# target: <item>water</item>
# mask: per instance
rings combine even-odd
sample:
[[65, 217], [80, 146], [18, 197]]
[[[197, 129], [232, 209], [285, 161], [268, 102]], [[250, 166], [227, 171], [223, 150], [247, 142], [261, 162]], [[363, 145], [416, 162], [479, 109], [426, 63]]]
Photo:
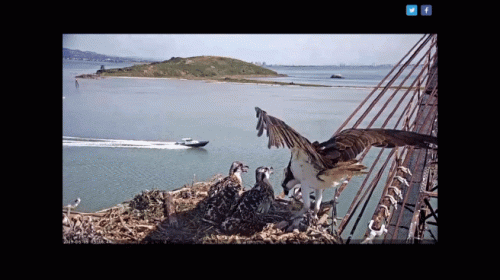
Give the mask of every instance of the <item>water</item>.
[[[347, 66], [343, 67], [335, 66], [272, 66], [267, 68], [271, 69], [281, 74], [287, 74], [289, 77], [267, 78], [261, 78], [261, 79], [284, 82], [319, 84], [331, 86], [370, 87], [376, 86], [389, 72], [393, 68], [388, 66], [366, 67]], [[418, 67], [412, 74], [410, 79], [403, 84], [409, 86], [418, 73], [422, 68]], [[408, 67], [396, 81], [394, 85], [398, 85], [409, 72], [411, 67]], [[344, 78], [342, 79], [330, 78], [334, 74], [341, 74]], [[388, 80], [386, 80], [383, 85], [387, 84]]]
[[[267, 149], [267, 137], [257, 137], [255, 110], [256, 106], [281, 119], [312, 141], [316, 140], [323, 141], [328, 139], [366, 96], [371, 89], [329, 88], [223, 83], [169, 79], [108, 78], [99, 80], [79, 79], [79, 88], [75, 87], [75, 75], [83, 73], [95, 73], [103, 63], [106, 68], [126, 67], [131, 64], [116, 63], [86, 62], [63, 60], [63, 146], [63, 206], [78, 197], [82, 200], [78, 211], [95, 211], [115, 205], [131, 198], [143, 190], [156, 188], [164, 190], [176, 189], [195, 180], [200, 181], [206, 180], [218, 173], [226, 175], [232, 162], [238, 159], [251, 167], [249, 173], [243, 175], [244, 186], [251, 188], [255, 181], [255, 169], [260, 166], [273, 166], [276, 172], [270, 177], [276, 194], [281, 193], [282, 170], [287, 164], [290, 156], [289, 149]], [[391, 68], [347, 72], [331, 71], [324, 67], [281, 67], [271, 68], [290, 77], [281, 79], [290, 79], [295, 82], [316, 83], [321, 80], [326, 83], [339, 83], [344, 80], [327, 79], [323, 78], [336, 72], [346, 76], [346, 83], [359, 86], [376, 85]], [[343, 193], [338, 208], [340, 217], [346, 212], [364, 177], [354, 178]], [[190, 148], [179, 146], [173, 143], [185, 137], [211, 142], [203, 148]], [[374, 148], [362, 163], [370, 165], [379, 150]], [[366, 209], [367, 217], [360, 225], [367, 224], [376, 206], [374, 203]], [[333, 192], [330, 188], [325, 194], [324, 200], [331, 200]], [[366, 227], [360, 226], [359, 234], [363, 234]], [[376, 190], [373, 197], [380, 197]]]

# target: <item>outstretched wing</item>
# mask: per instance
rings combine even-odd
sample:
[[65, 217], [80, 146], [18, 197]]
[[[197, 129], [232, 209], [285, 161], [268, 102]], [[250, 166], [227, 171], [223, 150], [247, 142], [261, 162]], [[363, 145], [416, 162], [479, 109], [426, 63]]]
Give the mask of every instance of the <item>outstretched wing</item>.
[[431, 148], [430, 144], [437, 144], [437, 137], [417, 133], [413, 132], [390, 129], [346, 129], [331, 138], [327, 141], [318, 144], [316, 148], [319, 154], [326, 158], [330, 164], [334, 164], [340, 161], [346, 161], [354, 159], [366, 148], [370, 146], [390, 148], [401, 146], [410, 145], [419, 148]]
[[264, 128], [267, 132], [267, 135], [269, 139], [268, 148], [273, 146], [278, 148], [287, 146], [290, 149], [295, 148], [299, 148], [308, 154], [308, 156], [325, 167], [326, 166], [322, 158], [315, 149], [308, 139], [302, 136], [296, 131], [281, 120], [267, 114], [267, 112], [255, 106], [257, 120], [258, 121], [256, 129], [258, 130], [258, 138], [263, 134]]
[[390, 148], [409, 145], [419, 148], [431, 148], [430, 144], [437, 144], [437, 137], [406, 131], [390, 129], [346, 129], [326, 141], [321, 143], [315, 142], [311, 144], [308, 139], [302, 136], [284, 122], [279, 119], [269, 115], [264, 111], [256, 107], [258, 121], [257, 128], [259, 138], [263, 133], [266, 128], [269, 139], [268, 147], [278, 147], [299, 148], [308, 154], [318, 169], [329, 169], [335, 166], [339, 161], [343, 162], [355, 159], [363, 151], [370, 146]]

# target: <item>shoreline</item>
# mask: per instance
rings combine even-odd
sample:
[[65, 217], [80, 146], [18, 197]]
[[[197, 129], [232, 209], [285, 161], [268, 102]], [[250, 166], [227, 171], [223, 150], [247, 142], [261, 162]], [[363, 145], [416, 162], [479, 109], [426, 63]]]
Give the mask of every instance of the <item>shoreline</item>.
[[[84, 79], [93, 79], [116, 78], [123, 78], [146, 79], [165, 79], [188, 80], [196, 80], [208, 82], [230, 83], [251, 84], [263, 84], [289, 86], [299, 86], [322, 87], [333, 87], [328, 85], [310, 84], [287, 82], [265, 81], [258, 80], [254, 80], [241, 77], [241, 75], [230, 76], [210, 79], [211, 78], [185, 77], [148, 77], [126, 76], [103, 76], [99, 74], [82, 74], [74, 77], [77, 79], [79, 78]], [[260, 75], [249, 75], [248, 78], [261, 77], [270, 77], [272, 76]]]
[[[305, 83], [293, 81], [280, 81], [280, 79], [258, 79], [261, 78], [268, 78], [287, 77], [287, 74], [280, 74], [273, 70], [265, 68], [240, 60], [226, 57], [212, 56], [196, 56], [187, 58], [177, 57], [173, 57], [166, 61], [121, 68], [104, 69], [103, 67], [95, 73], [78, 75], [74, 78], [102, 79], [109, 77], [145, 79], [167, 79], [190, 80], [199, 80], [207, 82], [216, 83], [256, 84], [278, 86], [294, 86], [336, 88], [357, 89], [368, 89], [372, 90], [377, 89], [376, 85], [371, 86], [353, 85], [334, 85], [337, 83], [328, 83], [318, 84], [308, 83], [313, 81], [305, 80]], [[394, 89], [399, 88], [391, 86], [389, 89]], [[402, 89], [408, 89], [408, 87], [402, 87]]]
[[[344, 88], [348, 89], [371, 90], [375, 89], [377, 87], [375, 86], [343, 85], [331, 85], [309, 84], [302, 83], [284, 82], [271, 81], [259, 80], [255, 80], [244, 78], [236, 77], [238, 78], [228, 77], [224, 77], [211, 79], [205, 78], [181, 77], [147, 77], [125, 76], [102, 76], [98, 74], [80, 74], [82, 75], [75, 76], [75, 78], [88, 79], [101, 79], [114, 78], [137, 79], [155, 79], [178, 80], [201, 81], [208, 83], [231, 83], [244, 85], [245, 84], [258, 84], [272, 86], [289, 86], [296, 87], [300, 86], [311, 87]], [[396, 89], [399, 87], [392, 86], [388, 89]], [[407, 89], [410, 87], [404, 86], [400, 89]], [[425, 89], [421, 86], [421, 90]], [[257, 76], [262, 77], [262, 74]], [[384, 86], [379, 87], [384, 89]]]

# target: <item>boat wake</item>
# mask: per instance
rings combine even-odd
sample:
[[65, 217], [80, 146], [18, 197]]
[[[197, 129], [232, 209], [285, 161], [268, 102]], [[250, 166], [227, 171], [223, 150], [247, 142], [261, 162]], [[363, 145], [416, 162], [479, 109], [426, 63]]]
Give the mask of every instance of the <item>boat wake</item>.
[[155, 149], [188, 149], [191, 148], [186, 146], [180, 145], [175, 145], [175, 142], [148, 141], [144, 140], [131, 140], [109, 139], [88, 138], [65, 136], [63, 136], [63, 146], [72, 147], [95, 147], [118, 148], [132, 148]]

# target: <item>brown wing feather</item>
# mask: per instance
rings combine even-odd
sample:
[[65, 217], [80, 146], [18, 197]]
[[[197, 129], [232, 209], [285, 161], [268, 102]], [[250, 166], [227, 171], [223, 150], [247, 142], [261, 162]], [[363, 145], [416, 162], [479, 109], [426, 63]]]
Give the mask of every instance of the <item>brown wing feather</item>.
[[390, 129], [345, 129], [327, 141], [319, 144], [317, 149], [319, 153], [333, 163], [355, 159], [357, 155], [361, 153], [366, 148], [370, 146], [390, 148], [408, 145], [415, 146], [418, 148], [431, 148], [430, 144], [437, 144], [437, 137], [406, 131]]
[[267, 112], [255, 106], [256, 114], [258, 119], [257, 128], [259, 137], [263, 134], [264, 128], [267, 132], [267, 136], [269, 137], [268, 148], [273, 146], [278, 148], [283, 147], [287, 147], [290, 149], [295, 148], [299, 148], [306, 152], [310, 158], [314, 159], [314, 161], [319, 167], [325, 168], [327, 165], [322, 157], [308, 139], [302, 136], [296, 131], [281, 120], [267, 114]]
[[267, 132], [267, 136], [269, 137], [268, 148], [277, 147], [299, 148], [306, 152], [310, 158], [314, 159], [313, 163], [320, 169], [328, 169], [332, 168], [339, 162], [349, 161], [354, 159], [369, 146], [392, 148], [395, 147], [409, 145], [419, 148], [431, 148], [430, 144], [437, 144], [437, 137], [406, 131], [390, 129], [346, 129], [342, 131], [328, 140], [322, 143], [315, 142], [311, 144], [309, 140], [302, 136], [284, 122], [279, 119], [269, 115], [264, 111], [255, 106], [256, 114], [258, 119], [257, 128], [259, 137], [263, 134], [264, 128]]

